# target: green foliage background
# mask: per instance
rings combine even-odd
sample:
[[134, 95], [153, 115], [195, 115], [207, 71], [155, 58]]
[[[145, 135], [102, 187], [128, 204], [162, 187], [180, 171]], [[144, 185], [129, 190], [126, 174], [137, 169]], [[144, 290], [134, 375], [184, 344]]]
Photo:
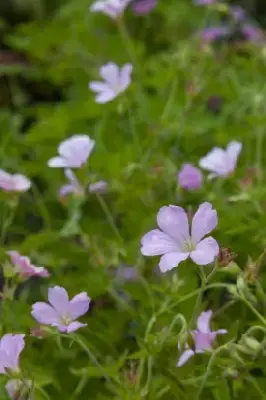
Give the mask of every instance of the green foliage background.
[[[83, 349], [66, 337], [51, 337], [41, 340], [29, 336], [21, 365], [37, 385], [35, 400], [50, 399], [129, 399], [196, 399], [210, 355], [198, 355], [182, 368], [175, 368], [178, 357], [177, 344], [181, 327], [176, 315], [183, 314], [188, 324], [195, 310], [195, 291], [199, 288], [198, 267], [189, 262], [183, 263], [178, 269], [164, 275], [156, 272], [158, 258], [144, 259], [140, 254], [140, 240], [143, 234], [156, 226], [156, 214], [161, 206], [171, 204], [180, 205], [195, 212], [202, 201], [210, 201], [217, 210], [219, 218], [218, 228], [214, 235], [223, 247], [230, 247], [237, 255], [236, 262], [243, 271], [249, 256], [255, 261], [264, 250], [266, 242], [265, 187], [265, 96], [266, 55], [264, 46], [243, 45], [241, 49], [225, 43], [213, 49], [202, 47], [195, 37], [194, 32], [203, 27], [207, 19], [218, 19], [218, 13], [207, 14], [206, 8], [196, 7], [185, 0], [160, 1], [156, 9], [146, 17], [137, 17], [127, 10], [123, 23], [118, 25], [103, 15], [90, 13], [87, 0], [75, 0], [66, 2], [46, 18], [40, 17], [7, 29], [3, 20], [3, 61], [1, 65], [0, 155], [1, 167], [11, 172], [21, 172], [34, 181], [34, 187], [30, 192], [22, 195], [15, 209], [8, 193], [0, 193], [1, 242], [0, 247], [2, 265], [7, 261], [6, 250], [14, 249], [28, 256], [39, 265], [45, 265], [51, 273], [51, 279], [26, 282], [13, 300], [5, 299], [1, 307], [1, 332], [27, 332], [36, 325], [30, 316], [31, 303], [47, 299], [47, 286], [54, 284], [64, 286], [72, 296], [85, 290], [93, 300], [91, 311], [83, 319], [89, 325], [78, 334], [108, 372], [109, 380], [103, 379], [102, 372]], [[97, 142], [86, 169], [92, 180], [105, 179], [110, 183], [110, 192], [106, 196], [89, 195], [83, 203], [74, 197], [61, 204], [57, 192], [65, 180], [63, 172], [47, 168], [47, 160], [55, 155], [59, 142], [76, 133], [87, 133]], [[262, 351], [257, 357], [247, 354], [238, 355], [242, 363], [232, 354], [226, 354], [214, 364], [202, 393], [202, 398], [217, 400], [266, 398], [265, 357]], [[205, 181], [203, 188], [195, 193], [181, 192], [177, 186], [177, 172], [183, 162], [195, 163], [214, 146], [225, 147], [230, 140], [239, 140], [244, 144], [235, 176], [227, 181]], [[219, 287], [208, 290], [205, 294], [201, 310], [211, 308], [215, 311], [214, 325], [230, 332], [219, 342], [238, 341], [247, 329], [259, 323], [257, 317], [246, 305], [231, 297], [225, 289]], [[106, 105], [96, 105], [93, 93], [88, 90], [88, 82], [98, 77], [98, 67], [109, 61], [134, 63], [133, 79], [130, 88], [116, 100]], [[257, 286], [252, 289], [254, 306], [265, 316], [265, 265], [261, 264], [260, 297]], [[136, 266], [140, 277], [134, 283], [116, 279], [116, 270], [127, 265]], [[233, 270], [218, 270], [215, 281], [234, 285], [236, 278]], [[210, 95], [223, 98], [220, 112], [214, 112], [207, 106]], [[256, 168], [257, 173], [250, 186], [243, 188], [243, 181], [250, 168]], [[12, 62], [6, 60], [7, 50], [12, 53]]]

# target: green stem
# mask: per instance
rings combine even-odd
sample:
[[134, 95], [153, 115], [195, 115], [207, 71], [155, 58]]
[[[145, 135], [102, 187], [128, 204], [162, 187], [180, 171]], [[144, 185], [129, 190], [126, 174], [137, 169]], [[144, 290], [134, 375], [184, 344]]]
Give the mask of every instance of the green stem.
[[243, 302], [243, 303], [247, 305], [247, 306], [257, 317], [263, 324], [265, 327], [266, 325], [266, 320], [253, 306], [253, 305], [248, 302], [244, 297], [240, 297], [240, 298]]

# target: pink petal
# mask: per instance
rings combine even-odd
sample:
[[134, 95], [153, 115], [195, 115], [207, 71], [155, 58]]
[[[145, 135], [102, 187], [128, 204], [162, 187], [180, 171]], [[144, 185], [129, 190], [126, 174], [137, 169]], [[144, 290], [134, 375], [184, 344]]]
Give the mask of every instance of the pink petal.
[[227, 147], [226, 151], [228, 158], [229, 168], [231, 172], [233, 172], [236, 166], [237, 160], [242, 148], [242, 144], [241, 143], [236, 141], [231, 141]]
[[193, 243], [196, 244], [206, 235], [210, 233], [217, 225], [218, 222], [216, 210], [212, 209], [212, 205], [207, 202], [203, 202], [199, 207], [193, 218], [192, 223], [192, 235], [191, 235]]
[[181, 367], [182, 366], [195, 354], [193, 350], [189, 349], [188, 349], [184, 351], [181, 355], [178, 361], [177, 366], [177, 367]]
[[81, 167], [87, 160], [90, 154], [94, 147], [95, 143], [88, 135], [81, 134], [77, 134], [68, 139], [64, 141], [59, 145], [58, 150], [59, 154], [64, 158], [68, 160], [68, 167]]
[[25, 346], [24, 337], [26, 336], [23, 334], [7, 334], [2, 337], [0, 344], [0, 349], [6, 353], [8, 357], [7, 363], [6, 367], [13, 369], [17, 369], [19, 365], [19, 358], [20, 354], [24, 348]]
[[185, 260], [188, 258], [189, 254], [190, 253], [181, 253], [175, 252], [171, 252], [162, 256], [160, 260], [159, 267], [161, 271], [161, 272], [165, 272], [177, 267], [180, 262]]
[[178, 250], [178, 247], [174, 240], [168, 235], [166, 233], [159, 231], [161, 230], [156, 229], [149, 232], [142, 237], [141, 242], [142, 248], [141, 246], [141, 251], [144, 256], [151, 256], [160, 255], [171, 252], [174, 252]]
[[58, 320], [59, 316], [55, 309], [46, 303], [42, 302], [38, 302], [34, 304], [33, 303], [31, 314], [35, 320], [41, 324], [53, 325], [58, 323]]
[[127, 63], [121, 68], [120, 75], [120, 83], [121, 91], [124, 90], [130, 85], [131, 81], [131, 75], [133, 68], [132, 64]]
[[90, 299], [87, 294], [86, 292], [82, 292], [74, 297], [73, 298], [70, 302], [70, 314], [73, 320], [83, 315], [88, 311], [90, 303]]
[[101, 77], [105, 80], [108, 85], [109, 86], [113, 87], [114, 86], [119, 86], [119, 70], [118, 66], [114, 63], [112, 62], [110, 62], [100, 68], [100, 73]]
[[210, 325], [210, 320], [213, 314], [213, 313], [210, 309], [209, 311], [203, 312], [200, 314], [197, 320], [197, 329], [202, 333], [209, 333], [211, 332]]
[[218, 175], [225, 176], [227, 175], [227, 161], [226, 152], [222, 149], [215, 147], [204, 157], [200, 159], [199, 164], [200, 167], [206, 170], [214, 173]]
[[109, 86], [106, 83], [98, 81], [93, 81], [89, 83], [89, 88], [93, 91], [99, 93], [104, 92], [108, 90], [109, 90]]
[[201, 265], [206, 265], [213, 262], [216, 256], [218, 255], [219, 251], [219, 246], [215, 239], [212, 238], [212, 237], [208, 237], [199, 242], [196, 248], [190, 255], [191, 258], [196, 264]]
[[52, 168], [64, 168], [69, 167], [67, 160], [61, 157], [57, 156], [52, 158], [48, 161], [48, 166]]
[[190, 238], [189, 233], [189, 227], [187, 215], [183, 208], [175, 206], [165, 206], [160, 209], [157, 218], [157, 222], [162, 231], [166, 233], [175, 240], [176, 244], [180, 250], [183, 248], [184, 243], [189, 241]]
[[59, 315], [68, 314], [69, 310], [69, 300], [68, 295], [66, 291], [63, 287], [55, 286], [53, 287], [48, 289], [48, 298], [49, 302], [57, 312]]
[[67, 326], [67, 333], [70, 333], [75, 331], [83, 327], [87, 326], [87, 324], [84, 324], [77, 321], [75, 321], [71, 323]]
[[104, 104], [112, 100], [117, 97], [117, 93], [112, 90], [113, 89], [109, 89], [103, 92], [98, 94], [95, 98], [96, 103], [103, 104]]

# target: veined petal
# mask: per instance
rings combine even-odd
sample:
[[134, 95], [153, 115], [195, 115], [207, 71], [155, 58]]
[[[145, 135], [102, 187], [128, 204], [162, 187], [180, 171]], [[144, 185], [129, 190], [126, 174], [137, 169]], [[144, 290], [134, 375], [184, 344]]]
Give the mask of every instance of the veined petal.
[[189, 253], [170, 252], [170, 253], [165, 254], [161, 257], [159, 265], [161, 272], [165, 272], [170, 270], [178, 266], [180, 262], [185, 260], [188, 258], [189, 254]]
[[82, 292], [74, 297], [73, 298], [70, 302], [70, 314], [73, 320], [83, 315], [88, 311], [90, 303], [90, 299], [87, 294], [86, 292]]
[[219, 246], [215, 239], [211, 237], [207, 237], [198, 243], [196, 248], [190, 255], [191, 258], [196, 264], [201, 265], [206, 265], [213, 262], [216, 256], [218, 255], [219, 251]]
[[189, 227], [187, 215], [183, 208], [170, 205], [172, 206], [166, 206], [161, 208], [158, 213], [157, 218], [157, 222], [162, 231], [166, 233], [176, 241], [176, 243], [180, 250], [182, 249], [184, 244], [190, 240], [189, 231]]
[[212, 205], [207, 202], [203, 202], [199, 207], [193, 218], [192, 223], [191, 235], [193, 244], [196, 244], [206, 235], [210, 233], [217, 225], [218, 221], [217, 214], [216, 210], [212, 209]]
[[160, 255], [171, 252], [174, 252], [178, 250], [178, 247], [173, 238], [172, 239], [169, 235], [157, 229], [151, 231], [144, 235], [142, 239], [141, 240], [141, 246], [142, 244], [141, 250], [142, 254], [146, 256], [151, 256]]

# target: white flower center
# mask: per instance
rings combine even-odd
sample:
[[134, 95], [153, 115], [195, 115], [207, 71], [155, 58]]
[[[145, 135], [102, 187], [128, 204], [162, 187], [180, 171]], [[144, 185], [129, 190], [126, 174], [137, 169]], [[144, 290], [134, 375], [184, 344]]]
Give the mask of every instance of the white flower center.
[[191, 252], [195, 250], [196, 249], [196, 245], [192, 242], [191, 237], [189, 240], [184, 243], [183, 248], [185, 251], [186, 252]]

